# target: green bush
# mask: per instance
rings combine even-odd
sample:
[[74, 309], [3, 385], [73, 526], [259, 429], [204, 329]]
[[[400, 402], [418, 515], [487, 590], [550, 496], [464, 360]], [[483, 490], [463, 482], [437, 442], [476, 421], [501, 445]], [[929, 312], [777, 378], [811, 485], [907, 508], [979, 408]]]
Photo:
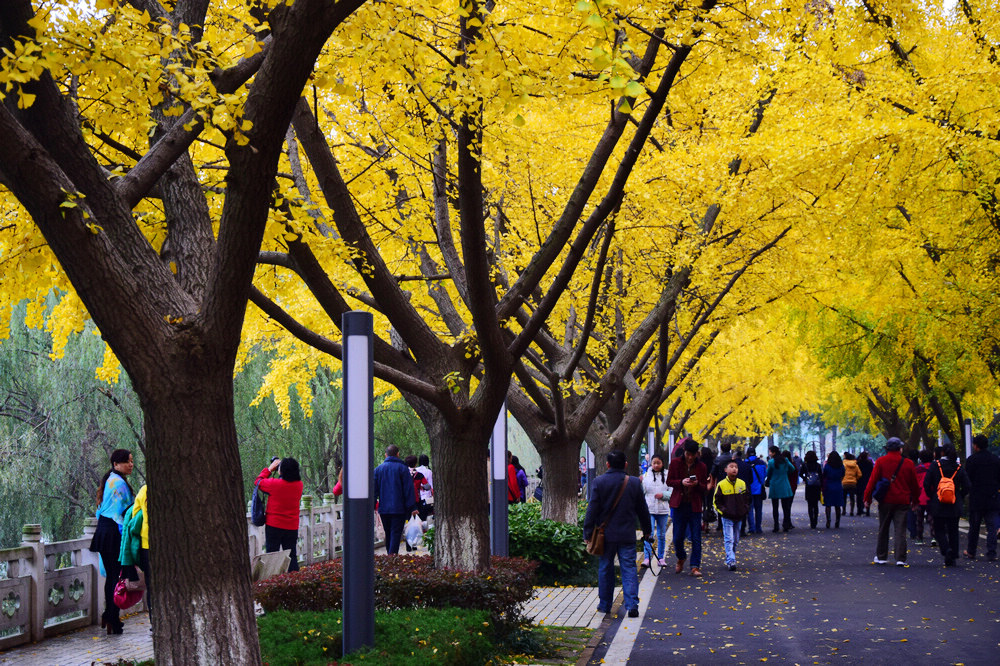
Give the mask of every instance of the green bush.
[[564, 576], [581, 567], [588, 561], [580, 525], [570, 525], [556, 521], [541, 519], [541, 506], [538, 502], [512, 505], [509, 511], [509, 551], [512, 556], [525, 558], [539, 563], [539, 575], [544, 578]]
[[425, 608], [391, 612], [377, 611], [375, 615], [375, 647], [350, 654], [340, 662], [342, 650], [342, 616], [339, 610], [319, 612], [298, 612], [276, 611], [258, 619], [262, 661], [265, 666], [326, 666], [332, 663], [356, 664], [366, 662], [379, 662], [396, 666], [416, 666], [426, 664], [446, 664], [478, 666], [489, 662], [496, 652], [490, 628], [489, 614], [485, 611]]
[[[442, 608], [484, 609], [490, 611], [494, 621], [510, 626], [520, 621], [522, 608], [532, 597], [536, 563], [516, 558], [492, 558], [490, 570], [482, 573], [466, 572], [434, 568], [432, 559], [427, 556], [398, 556], [376, 556], [375, 561], [375, 605], [377, 609], [386, 610], [429, 607]], [[338, 559], [307, 567], [255, 583], [254, 596], [268, 614], [277, 610], [322, 611], [341, 608], [342, 599], [342, 561]]]

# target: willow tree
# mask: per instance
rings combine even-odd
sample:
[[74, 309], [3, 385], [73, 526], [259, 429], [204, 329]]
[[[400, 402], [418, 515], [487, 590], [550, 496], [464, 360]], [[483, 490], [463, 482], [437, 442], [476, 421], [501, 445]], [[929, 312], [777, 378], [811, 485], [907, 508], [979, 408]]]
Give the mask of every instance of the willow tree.
[[[250, 16], [243, 5], [190, 0], [85, 3], [45, 3], [36, 8], [27, 0], [0, 3], [3, 102], [0, 106], [0, 181], [19, 206], [6, 199], [7, 220], [3, 229], [4, 297], [11, 300], [48, 291], [54, 282], [78, 299], [131, 379], [143, 409], [150, 507], [152, 565], [160, 581], [154, 632], [156, 662], [162, 664], [260, 663], [250, 584], [245, 509], [233, 411], [233, 373], [251, 281], [267, 223], [278, 159], [291, 116], [322, 48], [334, 30], [357, 9], [362, 0], [256, 3]], [[224, 187], [202, 180], [193, 162], [210, 151], [224, 178]]]

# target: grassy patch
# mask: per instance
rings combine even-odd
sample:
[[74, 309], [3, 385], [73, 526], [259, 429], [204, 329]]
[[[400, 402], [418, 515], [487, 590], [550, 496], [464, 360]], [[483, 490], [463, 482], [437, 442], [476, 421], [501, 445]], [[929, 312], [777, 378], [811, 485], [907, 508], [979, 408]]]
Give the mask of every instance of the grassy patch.
[[354, 664], [372, 663], [414, 666], [425, 664], [448, 664], [478, 666], [488, 663], [497, 652], [490, 627], [488, 612], [450, 609], [415, 609], [375, 613], [375, 648], [350, 654], [341, 661], [341, 612], [332, 610], [323, 612], [305, 611], [298, 612], [274, 611], [258, 619], [262, 661], [267, 666], [326, 666], [332, 663]]
[[529, 654], [514, 653], [506, 658], [507, 663], [520, 664], [572, 664], [579, 660], [593, 634], [593, 630], [585, 627], [545, 627], [530, 627], [533, 648]]

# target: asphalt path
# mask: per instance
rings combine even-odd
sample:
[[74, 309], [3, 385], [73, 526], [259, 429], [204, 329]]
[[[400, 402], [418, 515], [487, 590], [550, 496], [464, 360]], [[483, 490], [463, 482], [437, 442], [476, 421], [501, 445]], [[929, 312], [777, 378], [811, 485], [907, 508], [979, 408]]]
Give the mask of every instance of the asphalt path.
[[[843, 517], [840, 530], [826, 529], [810, 530], [801, 496], [793, 507], [794, 530], [787, 533], [771, 533], [770, 502], [765, 502], [765, 533], [742, 541], [737, 551], [738, 571], [730, 572], [725, 565], [721, 534], [711, 530], [703, 540], [702, 579], [673, 573], [673, 557], [653, 584], [644, 577], [642, 587], [653, 589], [641, 604], [642, 616], [637, 620], [615, 619], [588, 663], [627, 663], [633, 665], [745, 663], [794, 664], [824, 664], [860, 661], [866, 664], [1000, 664], [1000, 562], [961, 560], [957, 568], [945, 568], [937, 547], [909, 545], [908, 568], [873, 564], [877, 523], [874, 511], [871, 517]], [[960, 551], [967, 545], [963, 532]]]

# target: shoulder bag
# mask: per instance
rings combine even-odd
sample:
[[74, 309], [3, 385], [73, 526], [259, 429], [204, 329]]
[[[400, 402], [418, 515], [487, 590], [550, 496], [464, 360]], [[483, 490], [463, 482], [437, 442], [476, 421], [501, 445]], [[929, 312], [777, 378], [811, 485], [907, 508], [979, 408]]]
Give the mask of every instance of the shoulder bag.
[[888, 479], [882, 478], [877, 482], [872, 494], [873, 499], [881, 503], [885, 500], [891, 485], [898, 474], [905, 459], [901, 455], [901, 459], [893, 475]]
[[589, 554], [596, 555], [602, 555], [604, 551], [604, 530], [611, 515], [617, 506], [625, 490], [629, 477], [627, 473], [622, 485], [614, 502], [609, 510], [605, 519], [600, 525], [594, 528], [586, 545], [586, 549]]

